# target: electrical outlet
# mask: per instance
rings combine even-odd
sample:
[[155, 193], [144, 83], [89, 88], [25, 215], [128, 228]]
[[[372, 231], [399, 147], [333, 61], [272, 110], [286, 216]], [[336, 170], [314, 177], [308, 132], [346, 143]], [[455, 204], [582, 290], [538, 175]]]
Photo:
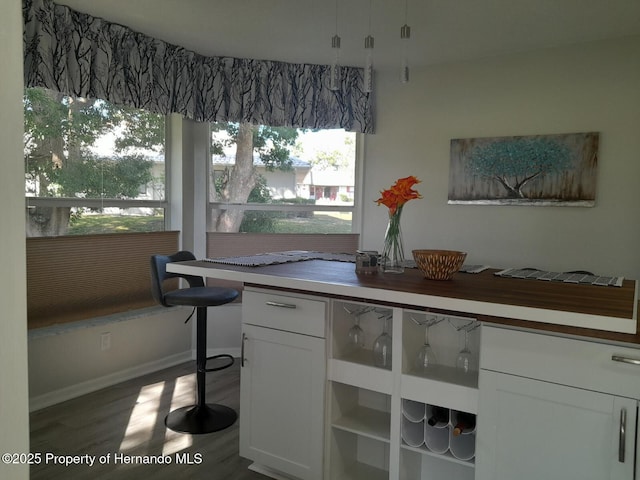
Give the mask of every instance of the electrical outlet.
[[101, 334], [101, 350], [104, 351], [109, 350], [111, 347], [111, 334], [110, 332], [106, 332]]

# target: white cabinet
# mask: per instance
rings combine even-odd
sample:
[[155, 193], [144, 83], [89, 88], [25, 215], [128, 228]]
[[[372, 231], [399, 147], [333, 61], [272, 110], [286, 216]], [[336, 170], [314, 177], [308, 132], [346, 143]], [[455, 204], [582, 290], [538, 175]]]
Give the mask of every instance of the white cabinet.
[[274, 475], [281, 474], [305, 480], [317, 480], [322, 479], [325, 382], [325, 302], [320, 300], [275, 294], [268, 291], [245, 290], [243, 300], [243, 349], [241, 379], [240, 431], [240, 455], [255, 461], [254, 469]]
[[622, 347], [506, 329], [484, 327], [480, 378], [476, 475], [476, 480], [537, 480], [541, 479], [630, 480], [635, 478], [637, 412], [640, 395], [639, 371], [630, 365], [616, 364], [610, 357], [619, 354], [638, 358], [637, 351]]
[[[634, 476], [634, 454], [637, 402], [631, 399], [494, 372], [483, 372], [481, 378], [482, 385], [480, 397], [480, 440], [477, 469], [479, 480], [511, 480], [515, 478], [522, 480], [556, 479], [604, 480], [632, 480]], [[624, 428], [625, 439], [620, 439]]]
[[[494, 326], [480, 325], [474, 318], [340, 299], [332, 299], [261, 289], [246, 289], [243, 304], [243, 365], [241, 379], [240, 454], [255, 461], [254, 468], [276, 477], [321, 480], [541, 480], [627, 480], [640, 479], [635, 462], [640, 454], [637, 438], [638, 404], [640, 397], [640, 349]], [[421, 369], [416, 362], [425, 343], [426, 324], [436, 363]], [[365, 340], [355, 347], [349, 331], [358, 323]], [[381, 363], [375, 341], [383, 336], [385, 361]], [[461, 370], [458, 359], [462, 350], [471, 368]]]

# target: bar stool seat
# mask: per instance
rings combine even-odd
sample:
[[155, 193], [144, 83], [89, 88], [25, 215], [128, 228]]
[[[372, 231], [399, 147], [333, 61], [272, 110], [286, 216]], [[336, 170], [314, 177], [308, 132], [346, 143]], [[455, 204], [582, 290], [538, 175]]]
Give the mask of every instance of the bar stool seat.
[[169, 292], [164, 294], [164, 299], [167, 304], [174, 306], [185, 306], [200, 307], [219, 306], [231, 302], [238, 296], [238, 292], [232, 289], [211, 287], [190, 287]]
[[[235, 289], [216, 287], [206, 287], [202, 277], [166, 272], [167, 263], [195, 260], [195, 256], [189, 251], [181, 251], [171, 255], [151, 255], [152, 294], [155, 300], [165, 307], [180, 306], [190, 306], [195, 308], [197, 313], [196, 338], [196, 405], [179, 408], [169, 413], [165, 419], [165, 424], [169, 429], [183, 433], [202, 434], [222, 430], [232, 425], [237, 420], [237, 413], [228, 406], [206, 403], [206, 373], [221, 370], [229, 367], [235, 362], [231, 355], [224, 354], [206, 357], [207, 324], [207, 307], [219, 306], [230, 302], [237, 298], [238, 293]], [[188, 281], [189, 287], [165, 292], [164, 281], [171, 278], [182, 278]], [[229, 361], [214, 368], [207, 368], [207, 360], [224, 358]]]

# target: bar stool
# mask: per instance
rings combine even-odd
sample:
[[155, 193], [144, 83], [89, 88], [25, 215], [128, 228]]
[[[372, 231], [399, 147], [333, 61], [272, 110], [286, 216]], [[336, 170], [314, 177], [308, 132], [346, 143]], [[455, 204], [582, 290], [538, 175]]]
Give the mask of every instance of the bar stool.
[[[205, 395], [206, 385], [206, 373], [221, 370], [229, 367], [235, 362], [231, 355], [224, 354], [206, 357], [207, 321], [207, 307], [223, 305], [232, 301], [239, 295], [235, 289], [216, 287], [206, 287], [202, 277], [166, 272], [167, 263], [195, 260], [195, 256], [189, 251], [181, 251], [171, 255], [151, 255], [152, 294], [155, 300], [165, 307], [180, 306], [190, 306], [195, 308], [197, 313], [196, 340], [196, 405], [181, 407], [169, 413], [165, 419], [165, 425], [170, 429], [181, 433], [202, 434], [222, 430], [232, 425], [237, 420], [237, 412], [226, 406], [206, 403]], [[164, 291], [164, 280], [177, 277], [186, 279], [190, 287], [169, 291]], [[225, 358], [230, 360], [221, 366], [206, 369], [207, 361], [215, 358]]]

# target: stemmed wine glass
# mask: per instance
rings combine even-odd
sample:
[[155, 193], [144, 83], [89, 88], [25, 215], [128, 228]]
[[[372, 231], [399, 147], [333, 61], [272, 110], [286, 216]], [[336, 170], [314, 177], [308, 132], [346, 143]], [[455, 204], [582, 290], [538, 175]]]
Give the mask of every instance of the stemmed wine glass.
[[376, 339], [373, 346], [374, 362], [375, 366], [391, 370], [392, 364], [392, 338], [389, 332], [388, 324], [392, 318], [392, 314], [385, 314], [381, 317], [383, 321], [383, 332]]
[[[429, 342], [429, 328], [442, 320], [433, 319], [431, 320], [426, 320], [424, 324], [425, 326], [425, 337], [424, 344], [418, 352], [416, 360], [416, 366], [419, 371], [424, 371], [438, 363], [435, 353]], [[416, 323], [423, 324], [420, 322], [411, 317]]]
[[352, 327], [348, 331], [349, 344], [353, 347], [358, 348], [363, 348], [365, 344], [365, 339], [364, 332], [359, 323], [360, 319], [358, 315], [354, 319], [354, 323]]
[[349, 344], [352, 349], [359, 349], [364, 348], [365, 344], [365, 335], [363, 330], [360, 325], [360, 316], [366, 313], [372, 309], [368, 307], [363, 307], [353, 311], [351, 311], [344, 307], [347, 312], [354, 318], [354, 323], [348, 332], [348, 338]]
[[464, 332], [464, 346], [458, 354], [456, 361], [456, 367], [464, 373], [469, 373], [473, 369], [472, 360], [472, 354], [469, 348], [469, 332], [473, 330], [480, 325], [476, 322], [472, 322], [468, 324], [458, 328], [458, 331], [463, 330]]

